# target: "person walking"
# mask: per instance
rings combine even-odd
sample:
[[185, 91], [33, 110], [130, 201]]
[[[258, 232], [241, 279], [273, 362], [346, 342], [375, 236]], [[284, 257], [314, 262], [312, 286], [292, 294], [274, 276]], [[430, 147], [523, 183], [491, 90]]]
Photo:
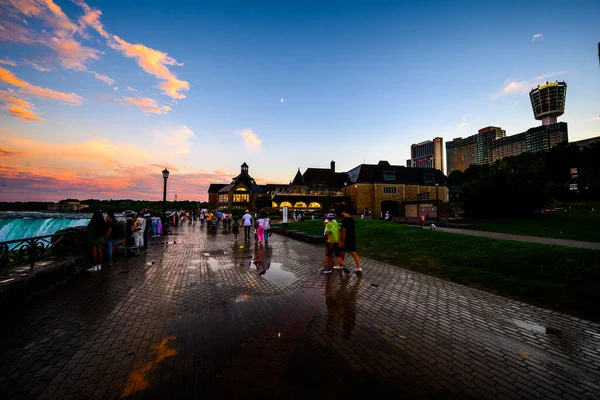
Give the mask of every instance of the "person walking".
[[143, 216], [145, 219], [146, 223], [143, 232], [143, 248], [147, 250], [150, 233], [152, 229], [152, 218], [150, 212], [149, 213], [147, 209], [143, 209]]
[[341, 223], [340, 240], [339, 244], [340, 250], [340, 256], [338, 259], [339, 264], [345, 273], [349, 274], [350, 272], [344, 264], [346, 252], [350, 254], [356, 263], [355, 273], [359, 274], [363, 272], [361, 267], [360, 260], [356, 252], [356, 245], [355, 224], [354, 220], [345, 207], [341, 211], [342, 220]]
[[264, 241], [264, 221], [265, 223], [263, 216], [261, 215], [257, 220], [257, 240], [260, 245], [262, 245]]
[[237, 218], [233, 220], [232, 232], [234, 236], [234, 242], [237, 242], [237, 237], [239, 233], [239, 224]]
[[134, 241], [134, 245], [139, 248], [143, 248], [144, 244], [144, 233], [146, 229], [146, 220], [144, 217], [144, 213], [140, 212], [132, 228]]
[[268, 242], [268, 238], [269, 238], [271, 234], [271, 230], [270, 219], [268, 216], [268, 214], [267, 213], [264, 219], [264, 241], [266, 245]]
[[113, 211], [108, 211], [105, 221], [106, 227], [106, 232], [104, 241], [105, 243], [107, 258], [107, 265], [112, 266], [114, 262], [114, 257], [113, 259], [114, 251], [114, 246], [116, 234], [117, 225], [115, 216]]
[[244, 240], [249, 242], [250, 238], [250, 230], [252, 226], [252, 217], [248, 210], [246, 210], [246, 211], [242, 218], [242, 224], [244, 228]]
[[338, 222], [334, 219], [335, 217], [333, 213], [326, 214], [328, 222], [325, 226], [325, 230], [327, 234], [327, 240], [325, 256], [325, 268], [321, 269], [321, 273], [326, 274], [331, 274], [334, 261], [333, 255], [338, 258], [340, 257], [339, 242], [339, 232], [340, 228]]
[[106, 230], [106, 225], [102, 213], [97, 211], [93, 214], [91, 219], [86, 228], [87, 239], [88, 243], [91, 247], [91, 251], [93, 266], [87, 269], [88, 272], [99, 271], [101, 269], [103, 250], [103, 246]]
[[157, 234], [160, 236], [162, 236], [163, 232], [162, 222], [160, 217], [157, 217]]

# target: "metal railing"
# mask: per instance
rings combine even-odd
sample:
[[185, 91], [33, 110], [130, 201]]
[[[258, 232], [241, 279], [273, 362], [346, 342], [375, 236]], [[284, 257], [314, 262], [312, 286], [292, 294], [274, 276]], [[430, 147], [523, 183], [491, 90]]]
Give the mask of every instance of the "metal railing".
[[69, 232], [8, 241], [0, 242], [0, 270], [8, 269], [29, 264], [31, 270], [33, 269], [36, 262], [44, 259], [56, 254], [57, 246], [64, 242], [69, 234]]

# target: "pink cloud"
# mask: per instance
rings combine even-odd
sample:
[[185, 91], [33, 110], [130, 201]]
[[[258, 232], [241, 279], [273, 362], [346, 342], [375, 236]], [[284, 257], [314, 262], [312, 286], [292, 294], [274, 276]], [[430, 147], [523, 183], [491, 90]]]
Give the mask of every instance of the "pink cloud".
[[109, 85], [110, 87], [115, 81], [115, 80], [108, 77], [109, 76], [102, 75], [93, 71], [89, 71], [95, 78]]
[[261, 150], [261, 141], [255, 133], [250, 129], [244, 129], [244, 130], [236, 132], [242, 139], [244, 145], [247, 150]]
[[17, 65], [18, 64], [14, 61], [7, 58], [5, 59], [0, 59], [0, 64], [16, 67]]
[[171, 106], [163, 106], [159, 107], [156, 101], [152, 99], [148, 98], [141, 98], [125, 97], [124, 100], [139, 107], [143, 112], [147, 114], [151, 113], [156, 114], [167, 114], [171, 110]]
[[19, 87], [21, 92], [36, 97], [40, 97], [54, 100], [58, 100], [69, 104], [78, 105], [83, 103], [84, 99], [80, 96], [74, 93], [65, 93], [33, 85], [17, 77], [9, 71], [0, 67], [0, 82], [4, 82], [13, 86]]
[[221, 171], [197, 171], [183, 173], [172, 164], [155, 164], [163, 150], [144, 150], [139, 153], [141, 157], [127, 157], [114, 149], [126, 148], [125, 143], [115, 142], [100, 138], [89, 139], [82, 142], [64, 143], [57, 143], [28, 140], [16, 136], [13, 131], [6, 136], [0, 136], [0, 156], [5, 156], [0, 166], [0, 180], [2, 184], [3, 199], [7, 201], [22, 200], [33, 200], [56, 201], [66, 197], [107, 199], [112, 198], [124, 198], [158, 200], [162, 199], [162, 181], [161, 171], [166, 166], [171, 172], [168, 183], [168, 193], [169, 197], [176, 193], [179, 199], [186, 200], [203, 201], [207, 199], [207, 189], [211, 183], [229, 183], [232, 176]]
[[132, 44], [113, 34], [112, 39], [108, 42], [109, 47], [119, 51], [127, 57], [135, 59], [140, 67], [149, 74], [153, 75], [163, 82], [159, 83], [158, 87], [162, 89], [165, 94], [175, 99], [182, 99], [187, 96], [180, 92], [189, 90], [189, 82], [180, 80], [169, 70], [167, 66], [183, 66], [166, 53], [152, 49], [141, 44]]

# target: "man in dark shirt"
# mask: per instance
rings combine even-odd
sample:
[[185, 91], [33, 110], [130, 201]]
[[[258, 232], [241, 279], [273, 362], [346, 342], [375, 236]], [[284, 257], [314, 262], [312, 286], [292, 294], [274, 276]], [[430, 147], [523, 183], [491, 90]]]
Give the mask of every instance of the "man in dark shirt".
[[106, 228], [105, 241], [107, 256], [108, 266], [112, 266], [114, 262], [113, 256], [114, 254], [114, 245], [116, 233], [116, 219], [113, 211], [108, 211], [106, 218]]
[[355, 274], [361, 274], [363, 271], [361, 267], [360, 260], [356, 252], [355, 222], [344, 206], [341, 211], [342, 220], [341, 223], [340, 240], [339, 245], [341, 252], [338, 260], [341, 267], [342, 265], [344, 272], [349, 274], [350, 272], [344, 265], [345, 254], [350, 253], [356, 264]]

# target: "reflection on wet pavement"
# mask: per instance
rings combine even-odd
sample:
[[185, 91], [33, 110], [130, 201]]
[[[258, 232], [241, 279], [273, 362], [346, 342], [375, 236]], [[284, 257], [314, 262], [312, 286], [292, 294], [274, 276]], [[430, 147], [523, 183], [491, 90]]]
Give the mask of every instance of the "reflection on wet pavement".
[[260, 275], [265, 279], [272, 283], [280, 285], [288, 285], [296, 280], [296, 276], [291, 272], [284, 270], [281, 263], [276, 263], [272, 262], [263, 267], [260, 271]]
[[155, 359], [144, 363], [140, 366], [130, 372], [126, 384], [120, 397], [126, 397], [141, 391], [145, 390], [150, 387], [151, 380], [150, 376], [153, 369], [167, 357], [172, 357], [178, 354], [178, 350], [174, 348], [169, 348], [169, 342], [175, 340], [176, 336], [170, 336], [161, 341], [161, 342], [155, 349], [156, 356]]
[[149, 248], [138, 257], [117, 259], [117, 268], [103, 268], [101, 272], [81, 275], [1, 316], [4, 329], [0, 330], [0, 389], [3, 399], [104, 398], [131, 397], [165, 399], [186, 398], [259, 399], [358, 398], [600, 398], [600, 325], [380, 263], [361, 256], [365, 272], [362, 277], [337, 272], [322, 276], [323, 248], [275, 235], [263, 246], [241, 240], [235, 243], [231, 234], [210, 235], [195, 225], [176, 228], [177, 236], [152, 239]]

